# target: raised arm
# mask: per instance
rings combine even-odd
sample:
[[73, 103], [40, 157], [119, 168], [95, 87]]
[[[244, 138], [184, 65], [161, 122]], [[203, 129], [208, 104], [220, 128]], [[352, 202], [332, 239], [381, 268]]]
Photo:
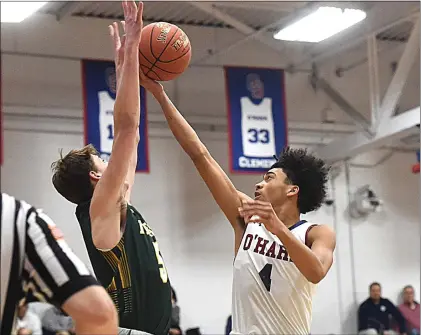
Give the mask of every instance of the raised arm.
[[114, 107], [114, 138], [112, 151], [108, 166], [97, 184], [91, 201], [90, 212], [93, 242], [98, 249], [112, 249], [119, 241], [121, 237], [121, 220], [126, 220], [120, 216], [125, 203], [125, 195], [129, 187], [128, 181], [126, 180], [129, 168], [129, 163], [133, 158], [134, 153], [137, 149], [138, 141], [138, 132], [140, 116], [139, 63], [138, 54], [142, 25], [142, 14], [143, 6], [141, 2], [138, 9], [134, 1], [124, 1], [123, 5], [125, 20], [126, 39], [124, 50], [124, 61], [118, 90]]
[[[116, 76], [116, 91], [118, 92], [120, 86], [123, 69], [125, 49], [125, 35], [121, 39], [120, 37], [119, 26], [117, 22], [115, 22], [109, 26], [109, 31], [110, 35], [113, 45]], [[125, 193], [125, 198], [126, 202], [130, 202], [131, 198], [131, 193], [135, 178], [136, 167], [137, 163], [137, 150], [134, 150], [132, 154], [131, 158], [128, 163], [128, 169], [126, 177], [127, 189]], [[124, 34], [125, 32], [125, 21], [121, 21], [123, 28]], [[140, 139], [138, 130], [137, 133], [137, 144]]]
[[145, 87], [155, 98], [160, 105], [163, 111], [169, 126], [176, 139], [195, 165], [200, 175], [207, 185], [217, 203], [233, 227], [235, 231], [243, 232], [244, 226], [238, 216], [238, 208], [241, 204], [240, 200], [240, 196], [233, 184], [223, 170], [211, 155], [194, 130], [176, 108], [171, 101], [163, 89], [161, 85], [148, 79], [141, 73], [141, 85]]

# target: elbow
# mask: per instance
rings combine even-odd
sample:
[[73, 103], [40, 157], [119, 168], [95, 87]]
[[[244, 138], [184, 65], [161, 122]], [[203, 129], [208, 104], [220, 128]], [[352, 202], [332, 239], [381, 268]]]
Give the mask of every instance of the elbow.
[[103, 251], [107, 251], [111, 250], [119, 243], [121, 236], [119, 232], [105, 231], [101, 228], [103, 227], [96, 228], [93, 224], [91, 234], [92, 232], [92, 242], [96, 249]]
[[101, 303], [100, 304], [96, 304], [93, 312], [91, 316], [91, 322], [100, 326], [109, 323], [110, 321], [117, 324], [118, 322], [118, 318], [116, 310], [114, 305], [111, 299], [102, 299]]
[[312, 272], [308, 277], [307, 275], [307, 280], [314, 284], [317, 284], [321, 282], [324, 278], [326, 274], [323, 270], [324, 269], [317, 269], [317, 270]]
[[118, 244], [119, 240], [119, 238], [114, 237], [102, 236], [98, 234], [92, 234], [92, 237], [93, 243], [96, 249], [103, 251], [107, 251], [111, 250]]

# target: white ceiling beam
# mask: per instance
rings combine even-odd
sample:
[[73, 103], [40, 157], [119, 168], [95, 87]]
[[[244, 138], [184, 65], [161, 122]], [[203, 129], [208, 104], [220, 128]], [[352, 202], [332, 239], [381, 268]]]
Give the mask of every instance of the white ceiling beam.
[[317, 154], [327, 162], [332, 163], [350, 158], [367, 151], [387, 145], [391, 144], [395, 141], [411, 134], [419, 132], [419, 128], [416, 126], [420, 124], [420, 106], [398, 115], [391, 118], [388, 123], [381, 128], [379, 130], [372, 138], [367, 138], [363, 132], [358, 132], [339, 140], [335, 140], [317, 150]]
[[[220, 49], [193, 62], [192, 61], [192, 65], [202, 64], [204, 62], [212, 58], [227, 52], [232, 49], [240, 45], [253, 38], [256, 39], [261, 38], [261, 35], [271, 28], [285, 25], [291, 22], [299, 19], [307, 15], [314, 10], [320, 5], [319, 1], [314, 1], [294, 11], [278, 20], [267, 25], [258, 30], [256, 30], [250, 27], [248, 27], [254, 31], [250, 34], [245, 34], [244, 38], [239, 39], [234, 43], [232, 43]], [[265, 41], [271, 43], [270, 47], [272, 48], [274, 43], [280, 43], [274, 40], [265, 38]], [[275, 50], [278, 52], [282, 52], [284, 47], [277, 47]], [[223, 4], [223, 2], [219, 2], [214, 6], [219, 6]], [[287, 60], [284, 53], [282, 54], [286, 64]], [[300, 69], [293, 69], [297, 71]], [[194, 4], [192, 1], [190, 4]], [[234, 3], [230, 3], [231, 5]], [[225, 13], [222, 14], [226, 15]]]
[[323, 78], [320, 78], [317, 74], [315, 70], [309, 77], [310, 83], [315, 90], [320, 89], [339, 107], [347, 114], [367, 137], [372, 137], [371, 125], [363, 115], [359, 112], [335, 89]]
[[[203, 2], [189, 2], [189, 4], [211, 15], [220, 20], [233, 27], [245, 35], [255, 34], [256, 30], [231, 16], [219, 10], [213, 5]], [[278, 52], [283, 51], [283, 46], [272, 39], [269, 39], [263, 36], [257, 35], [256, 34], [255, 38], [262, 43], [266, 45], [272, 49]]]
[[64, 18], [70, 15], [78, 8], [79, 4], [79, 2], [75, 1], [67, 1], [58, 9], [55, 15], [57, 21], [61, 21]]
[[378, 116], [375, 124], [373, 124], [372, 130], [375, 132], [382, 128], [387, 126], [391, 121], [390, 119], [393, 115], [397, 104], [402, 94], [403, 89], [416, 58], [419, 53], [420, 47], [420, 34], [419, 17], [415, 22], [410, 36], [404, 50], [395, 73], [387, 89], [382, 101], [381, 105], [377, 114]]
[[229, 1], [229, 2], [220, 1], [214, 3], [215, 6], [221, 8], [237, 8], [262, 10], [266, 10], [283, 13], [288, 13], [294, 10], [294, 6], [287, 2], [259, 3], [261, 2], [233, 2]]

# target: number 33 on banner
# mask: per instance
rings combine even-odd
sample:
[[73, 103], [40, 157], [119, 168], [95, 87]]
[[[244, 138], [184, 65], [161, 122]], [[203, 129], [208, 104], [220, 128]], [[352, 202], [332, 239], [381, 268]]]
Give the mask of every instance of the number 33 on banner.
[[248, 141], [252, 143], [262, 143], [264, 144], [269, 143], [269, 131], [265, 129], [255, 129], [253, 128], [248, 130]]

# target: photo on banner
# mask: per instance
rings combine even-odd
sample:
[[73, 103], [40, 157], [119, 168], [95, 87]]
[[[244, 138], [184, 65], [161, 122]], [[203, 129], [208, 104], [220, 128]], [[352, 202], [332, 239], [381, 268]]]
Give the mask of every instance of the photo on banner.
[[[103, 159], [108, 161], [111, 151], [113, 142], [114, 132], [113, 112], [116, 95], [116, 79], [114, 62], [109, 61], [89, 60], [81, 60], [82, 64], [83, 98], [84, 102], [84, 129], [85, 145], [92, 144], [98, 151]], [[140, 100], [141, 112], [139, 130], [140, 138], [138, 146], [138, 158], [136, 168], [136, 172], [142, 172], [149, 173], [149, 160], [148, 139], [147, 122], [146, 99], [146, 91], [140, 86]]]
[[230, 169], [231, 173], [240, 173], [260, 174], [266, 172], [276, 160], [275, 158], [287, 144], [287, 126], [284, 71], [280, 69], [276, 69], [241, 67], [228, 67], [224, 67], [228, 119], [229, 149]]

